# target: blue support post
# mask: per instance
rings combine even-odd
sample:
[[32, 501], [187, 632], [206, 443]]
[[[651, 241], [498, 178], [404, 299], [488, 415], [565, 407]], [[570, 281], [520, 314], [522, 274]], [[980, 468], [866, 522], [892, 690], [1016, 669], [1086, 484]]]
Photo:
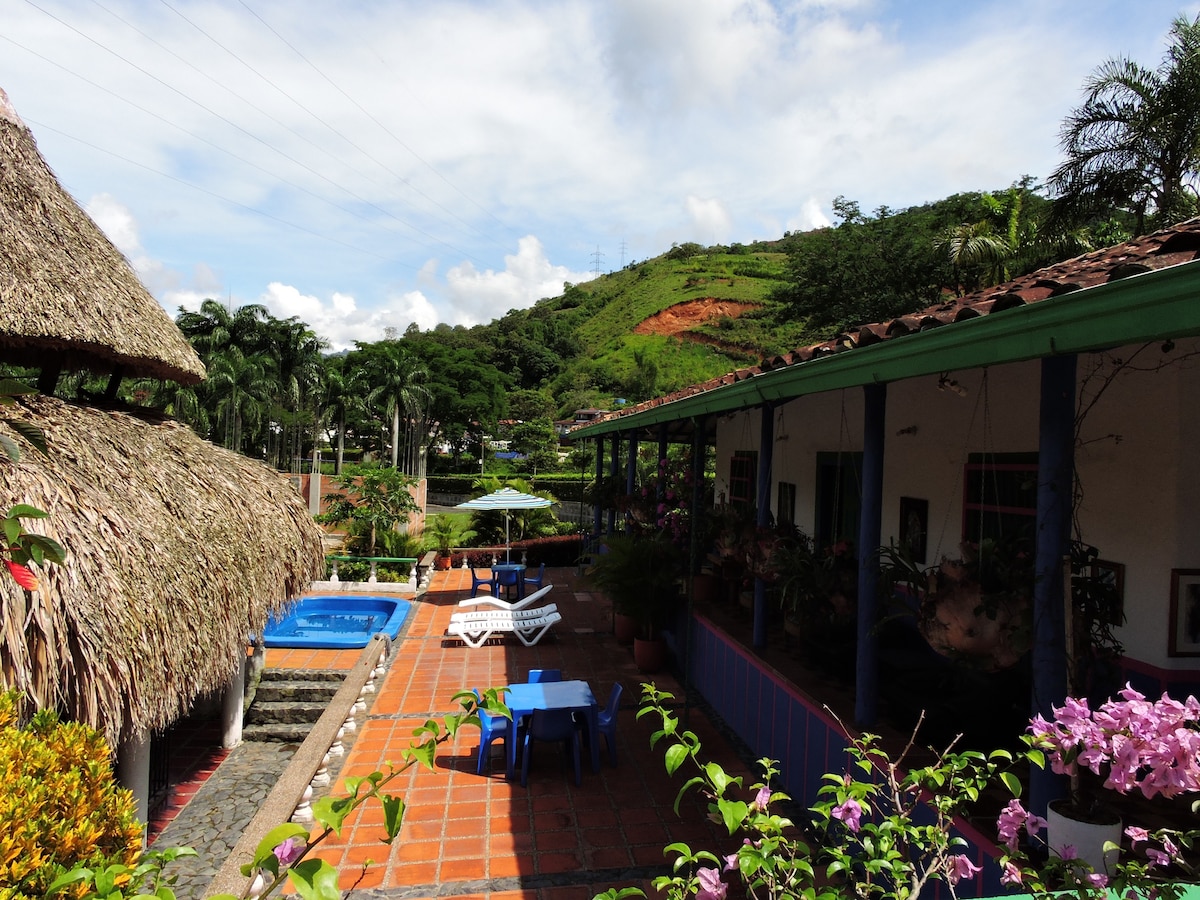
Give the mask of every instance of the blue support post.
[[[630, 434], [627, 451], [626, 466], [626, 484], [625, 491], [627, 496], [632, 497], [635, 489], [638, 442], [636, 432]], [[633, 524], [631, 519], [627, 519], [625, 526], [626, 533], [632, 532]]]
[[[1032, 712], [1051, 719], [1053, 706], [1062, 705], [1067, 693], [1067, 659], [1063, 570], [1063, 557], [1069, 557], [1073, 494], [1076, 355], [1044, 358], [1041, 362], [1038, 469], [1032, 662], [1033, 694], [1031, 701]], [[1030, 811], [1045, 816], [1047, 804], [1062, 794], [1062, 778], [1049, 771], [1032, 768], [1030, 788]]]
[[597, 495], [594, 499], [593, 514], [593, 539], [597, 541], [601, 533], [603, 512], [602, 505], [599, 499], [600, 487], [603, 483], [604, 443], [603, 435], [596, 437], [595, 460], [595, 482]]
[[659, 425], [656, 482], [657, 487], [656, 498], [661, 501], [664, 497], [666, 489], [665, 480], [661, 477], [664, 471], [663, 464], [668, 455], [668, 423], [664, 422]]
[[886, 384], [864, 385], [864, 438], [860, 524], [857, 550], [859, 558], [857, 621], [856, 689], [855, 722], [862, 728], [874, 727], [877, 719], [878, 680], [878, 640], [875, 628], [878, 622], [878, 599], [879, 565], [876, 553], [881, 541], [882, 493], [886, 414]]
[[[619, 450], [620, 438], [619, 433], [613, 433], [610, 456], [609, 475], [612, 484], [615, 486], [617, 477], [619, 472]], [[615, 506], [608, 509], [607, 518], [607, 533], [611, 535], [616, 533], [616, 511]]]
[[[768, 401], [760, 407], [760, 431], [756, 495], [757, 499], [756, 525], [763, 529], [769, 526], [771, 519], [769, 494], [772, 476], [773, 448], [774, 405]], [[762, 577], [756, 576], [754, 586], [752, 639], [754, 650], [764, 650], [767, 644], [767, 625], [768, 617], [766, 584]]]
[[706, 446], [707, 416], [701, 415], [693, 419], [692, 464], [692, 482], [690, 547], [688, 565], [688, 574], [694, 575], [700, 571], [701, 564], [700, 559], [702, 551], [707, 548], [701, 548], [701, 536], [705, 531], [705, 521], [709, 512], [703, 508]]

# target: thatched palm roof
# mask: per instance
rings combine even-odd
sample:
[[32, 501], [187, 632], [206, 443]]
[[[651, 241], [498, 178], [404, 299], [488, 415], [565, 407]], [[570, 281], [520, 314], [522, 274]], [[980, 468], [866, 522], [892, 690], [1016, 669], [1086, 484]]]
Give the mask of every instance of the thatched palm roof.
[[0, 88], [0, 361], [53, 370], [78, 370], [174, 380], [185, 384], [199, 382], [205, 375], [200, 359], [166, 312], [138, 280], [125, 258], [61, 185], [37, 149], [35, 141]]
[[27, 527], [56, 539], [67, 549], [66, 565], [47, 567], [31, 602], [10, 577], [0, 578], [0, 682], [28, 691], [39, 706], [58, 707], [77, 719], [100, 727], [115, 741], [124, 724], [139, 732], [164, 726], [184, 712], [196, 697], [225, 686], [246, 649], [248, 635], [261, 629], [268, 614], [302, 592], [324, 570], [320, 532], [298, 493], [284, 477], [260, 463], [206, 443], [181, 423], [69, 404], [39, 396], [6, 411], [6, 416], [23, 418], [44, 429], [50, 451], [45, 457], [27, 446], [18, 464], [0, 462], [0, 511], [24, 502], [48, 512], [48, 519], [27, 522]]

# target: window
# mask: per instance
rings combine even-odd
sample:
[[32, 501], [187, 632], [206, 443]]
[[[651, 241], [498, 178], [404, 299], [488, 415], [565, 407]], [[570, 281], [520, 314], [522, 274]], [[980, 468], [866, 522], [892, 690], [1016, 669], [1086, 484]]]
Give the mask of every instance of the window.
[[964, 475], [963, 539], [974, 544], [986, 539], [1033, 539], [1036, 521], [1037, 483], [1037, 453], [976, 453], [969, 456]]
[[816, 509], [814, 539], [818, 548], [831, 546], [841, 541], [857, 542], [861, 508], [861, 481], [862, 453], [819, 452], [817, 456]]
[[758, 452], [748, 451], [736, 451], [733, 455], [730, 462], [729, 491], [729, 505], [745, 507], [753, 509], [756, 501], [757, 464]]
[[776, 522], [780, 526], [795, 526], [796, 491], [796, 484], [780, 481], [777, 485]]

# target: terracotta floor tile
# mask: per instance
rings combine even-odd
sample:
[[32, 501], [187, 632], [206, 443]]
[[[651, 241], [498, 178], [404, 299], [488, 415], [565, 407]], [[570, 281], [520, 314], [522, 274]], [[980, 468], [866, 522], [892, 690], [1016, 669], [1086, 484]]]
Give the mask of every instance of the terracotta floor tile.
[[457, 859], [443, 859], [439, 872], [439, 879], [441, 883], [457, 881], [466, 881], [485, 878], [487, 874], [487, 859], [480, 857]]
[[405, 862], [398, 865], [394, 864], [390, 867], [384, 882], [386, 886], [400, 886], [436, 884], [439, 864], [436, 858], [432, 860]]
[[[595, 872], [641, 866], [668, 872], [662, 847], [678, 834], [702, 848], [715, 832], [704, 820], [702, 804], [685, 800], [683, 820], [670, 811], [683, 778], [669, 778], [663, 770], [662, 751], [649, 749], [650, 722], [634, 719], [641, 675], [633, 668], [630, 649], [616, 644], [610, 633], [608, 602], [581, 588], [573, 568], [547, 571], [566, 624], [531, 649], [507, 641], [473, 649], [443, 638], [446, 625], [470, 586], [469, 572], [436, 573], [425, 599], [414, 604], [404, 635], [394, 648], [386, 676], [378, 682], [343, 765], [342, 775], [383, 771], [385, 760], [398, 761], [422, 721], [458, 711], [453, 693], [468, 687], [499, 687], [525, 678], [529, 668], [561, 668], [567, 677], [585, 678], [602, 700], [616, 680], [625, 685], [625, 707], [618, 716], [619, 768], [612, 767], [605, 747], [600, 771], [594, 773], [584, 752], [582, 785], [574, 785], [570, 763], [551, 746], [537, 746], [527, 788], [505, 780], [502, 756], [494, 758], [484, 775], [475, 775], [478, 733], [469, 728], [437, 748], [434, 772], [417, 766], [399, 774], [384, 790], [404, 798], [406, 809], [401, 835], [392, 847], [381, 843], [382, 809], [372, 800], [348, 819], [342, 841], [326, 845], [321, 852], [340, 867], [339, 886], [403, 891], [406, 900], [420, 900], [417, 894], [447, 900], [588, 900], [606, 887], [650, 884], [637, 878], [616, 885], [598, 882]], [[358, 657], [357, 651], [270, 651], [267, 665], [284, 668], [324, 665], [349, 668]], [[698, 708], [691, 708], [686, 723], [733, 776], [746, 770]], [[504, 891], [478, 888], [479, 882], [499, 887], [499, 879], [552, 876], [563, 885]], [[681, 698], [684, 693], [674, 676], [655, 676], [657, 685]], [[457, 883], [472, 887], [469, 895], [453, 894]], [[363, 876], [362, 865], [367, 858], [376, 861]]]
[[582, 868], [582, 862], [581, 855], [577, 853], [540, 853], [535, 856], [537, 870], [539, 874], [549, 874], [569, 872]]

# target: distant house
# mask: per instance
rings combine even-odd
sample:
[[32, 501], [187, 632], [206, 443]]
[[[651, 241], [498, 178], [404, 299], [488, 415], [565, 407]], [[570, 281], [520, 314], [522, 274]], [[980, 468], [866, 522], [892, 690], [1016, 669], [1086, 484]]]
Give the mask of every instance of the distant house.
[[[793, 522], [823, 546], [849, 539], [862, 558], [887, 543], [907, 542], [930, 563], [959, 555], [959, 545], [1005, 531], [1024, 531], [1033, 539], [1035, 573], [1031, 648], [1024, 661], [1030, 684], [1030, 711], [1048, 712], [1068, 690], [1063, 560], [1075, 535], [1096, 546], [1124, 592], [1124, 622], [1113, 629], [1125, 646], [1122, 676], [1149, 694], [1200, 690], [1200, 633], [1189, 624], [1189, 605], [1200, 595], [1200, 480], [1195, 476], [1200, 426], [1200, 220], [1193, 220], [895, 320], [867, 325], [706, 383], [608, 414], [573, 429], [571, 438], [598, 440], [597, 460], [621, 471], [630, 445], [688, 442], [717, 449], [714, 497], [755, 510], [759, 522]], [[787, 789], [805, 803], [813, 798], [820, 772], [836, 767], [842, 744], [817, 698], [801, 697], [703, 616], [688, 621], [680, 650], [689, 679], [750, 744], [754, 754], [780, 758]], [[880, 644], [877, 566], [859, 567], [857, 640], [853, 649], [855, 720], [864, 729], [875, 726], [882, 705], [902, 696], [914, 670]], [[753, 648], [766, 646], [771, 612], [760, 588], [754, 607]], [[1057, 787], [1049, 779], [1035, 785], [1034, 802], [1044, 804]], [[994, 873], [975, 888], [997, 894]]]

